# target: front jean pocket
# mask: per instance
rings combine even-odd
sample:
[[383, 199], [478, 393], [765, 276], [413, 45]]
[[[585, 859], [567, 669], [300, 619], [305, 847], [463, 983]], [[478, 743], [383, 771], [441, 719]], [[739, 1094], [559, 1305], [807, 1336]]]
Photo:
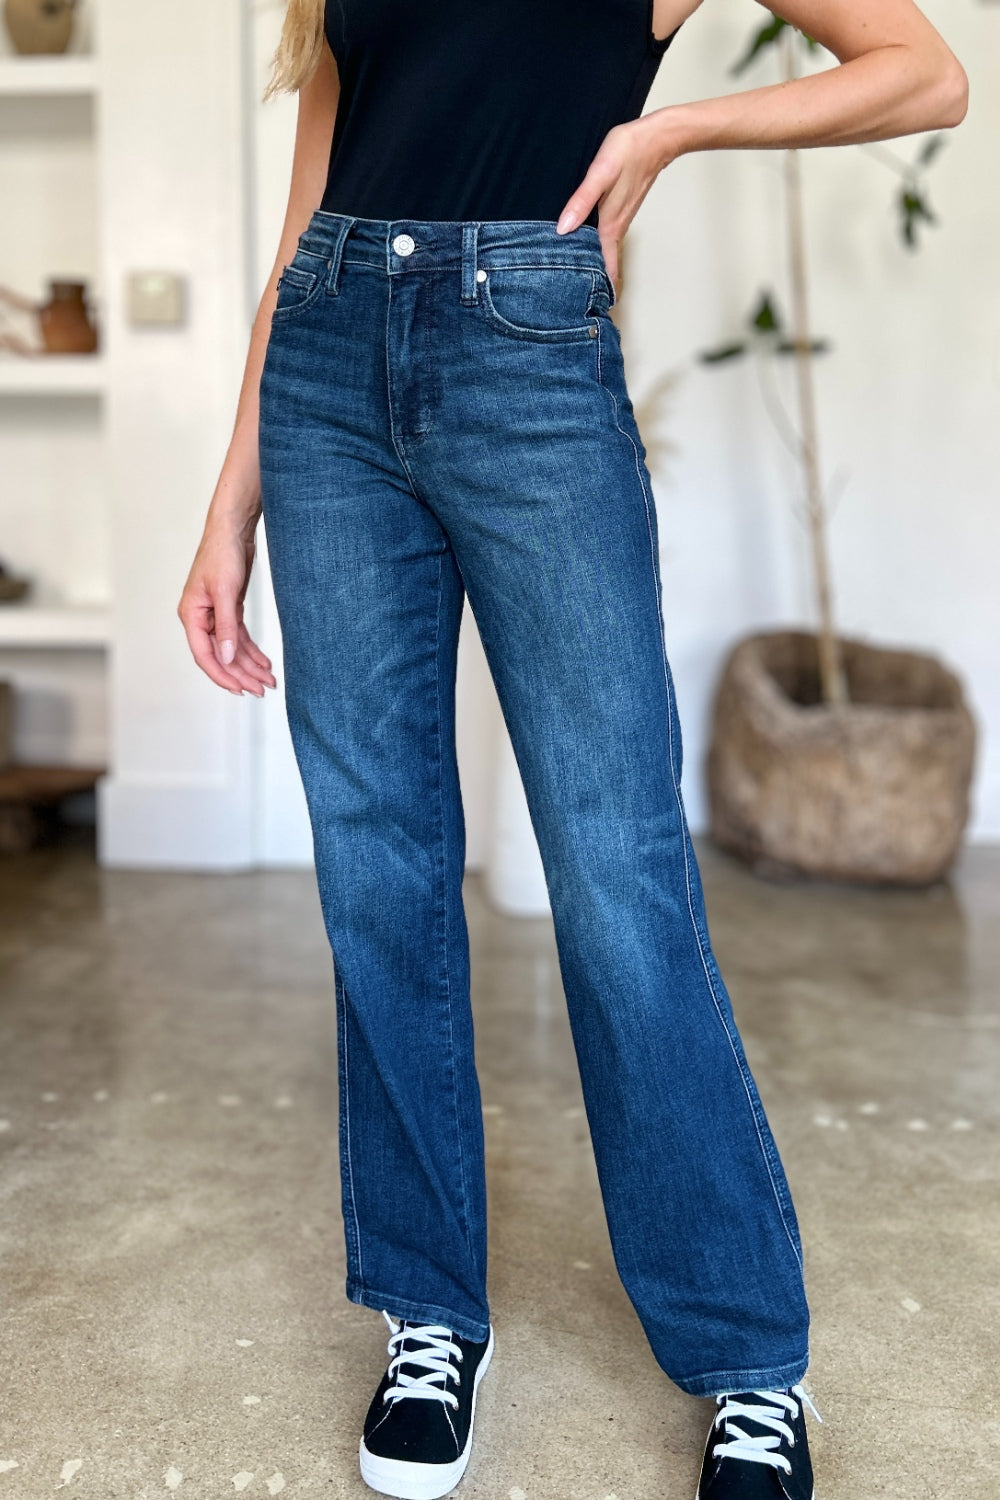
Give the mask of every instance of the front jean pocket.
[[564, 342], [583, 341], [597, 336], [597, 323], [594, 314], [606, 310], [613, 301], [613, 288], [605, 271], [583, 267], [564, 266], [489, 268], [477, 288], [484, 319], [495, 330], [511, 338], [539, 342]]
[[291, 263], [284, 267], [278, 282], [277, 295], [272, 321], [282, 321], [299, 313], [311, 305], [322, 289], [323, 281], [319, 268], [325, 267], [325, 262], [318, 258], [310, 256], [308, 260], [317, 262], [318, 269], [312, 269], [307, 265], [304, 253], [299, 251]]

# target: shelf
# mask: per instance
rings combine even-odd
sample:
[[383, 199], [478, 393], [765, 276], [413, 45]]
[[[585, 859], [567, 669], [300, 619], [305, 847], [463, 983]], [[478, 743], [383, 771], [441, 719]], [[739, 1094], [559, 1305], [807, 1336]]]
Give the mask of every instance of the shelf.
[[107, 606], [48, 606], [16, 601], [0, 603], [0, 648], [77, 648], [90, 649], [107, 647], [111, 638], [111, 612]]
[[100, 395], [106, 386], [106, 364], [100, 355], [58, 355], [16, 356], [0, 355], [0, 395]]
[[0, 56], [0, 96], [33, 95], [78, 95], [95, 93], [97, 88], [97, 64], [93, 57], [76, 55], [72, 56]]

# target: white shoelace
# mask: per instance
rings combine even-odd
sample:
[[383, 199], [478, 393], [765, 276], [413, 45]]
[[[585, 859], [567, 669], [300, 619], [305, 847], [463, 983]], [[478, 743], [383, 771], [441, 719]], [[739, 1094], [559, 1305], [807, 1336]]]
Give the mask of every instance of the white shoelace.
[[[385, 1392], [383, 1400], [387, 1402], [405, 1398], [437, 1399], [458, 1407], [457, 1395], [447, 1389], [448, 1378], [458, 1380], [460, 1376], [450, 1363], [453, 1355], [460, 1363], [463, 1357], [460, 1348], [453, 1342], [452, 1331], [443, 1325], [410, 1325], [405, 1327], [383, 1310], [383, 1315], [392, 1331], [388, 1344], [390, 1358], [389, 1371], [396, 1379]], [[418, 1376], [402, 1371], [403, 1363], [424, 1369], [426, 1373]], [[403, 1351], [403, 1341], [418, 1342], [425, 1347]]]
[[[809, 1409], [818, 1421], [823, 1422], [814, 1404], [801, 1385], [791, 1387], [791, 1395], [776, 1391], [754, 1391], [755, 1402], [741, 1401], [733, 1396], [721, 1396], [716, 1398], [720, 1407], [713, 1426], [723, 1425], [726, 1441], [713, 1445], [713, 1456], [760, 1462], [790, 1474], [792, 1466], [788, 1458], [776, 1451], [783, 1440], [794, 1445], [794, 1435], [786, 1419], [798, 1417], [799, 1401]], [[749, 1419], [771, 1431], [752, 1436], [739, 1426], [737, 1419]]]

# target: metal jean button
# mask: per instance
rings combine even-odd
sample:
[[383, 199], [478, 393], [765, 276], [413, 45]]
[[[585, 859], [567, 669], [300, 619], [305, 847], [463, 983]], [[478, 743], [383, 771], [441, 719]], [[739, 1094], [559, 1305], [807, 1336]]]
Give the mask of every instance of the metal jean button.
[[392, 246], [396, 253], [402, 256], [407, 256], [411, 254], [415, 248], [415, 242], [410, 235], [403, 233], [396, 236], [392, 242]]

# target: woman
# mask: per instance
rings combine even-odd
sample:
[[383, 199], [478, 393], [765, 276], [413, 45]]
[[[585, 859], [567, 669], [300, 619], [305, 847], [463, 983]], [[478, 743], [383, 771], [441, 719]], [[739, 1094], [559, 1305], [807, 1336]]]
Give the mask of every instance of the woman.
[[710, 944], [698, 870], [680, 797], [681, 737], [663, 634], [655, 506], [610, 311], [618, 292], [618, 247], [657, 174], [685, 151], [847, 144], [958, 124], [967, 108], [964, 70], [912, 0], [787, 0], [780, 14], [833, 51], [841, 66], [795, 81], [640, 114], [664, 51], [700, 0], [433, 0], [291, 0], [271, 86], [299, 90], [298, 124], [286, 223], [253, 330], [235, 429], [179, 610], [196, 663], [224, 690], [261, 696], [276, 679], [242, 620], [257, 521], [263, 513], [284, 649], [285, 705], [311, 816], [319, 889], [334, 960], [348, 1297], [387, 1317], [390, 1360], [365, 1420], [360, 1452], [363, 1478], [380, 1493], [423, 1500], [449, 1493], [470, 1461], [476, 1389], [491, 1360], [482, 1121], [474, 1059], [463, 885], [464, 827], [453, 736], [456, 645], [464, 595], [468, 593], [522, 773], [548, 881], [562, 973], [615, 1262], [661, 1368], [687, 1393], [717, 1398], [698, 1491], [702, 1500], [808, 1500], [814, 1490], [803, 1416], [808, 1320], [796, 1215]]

